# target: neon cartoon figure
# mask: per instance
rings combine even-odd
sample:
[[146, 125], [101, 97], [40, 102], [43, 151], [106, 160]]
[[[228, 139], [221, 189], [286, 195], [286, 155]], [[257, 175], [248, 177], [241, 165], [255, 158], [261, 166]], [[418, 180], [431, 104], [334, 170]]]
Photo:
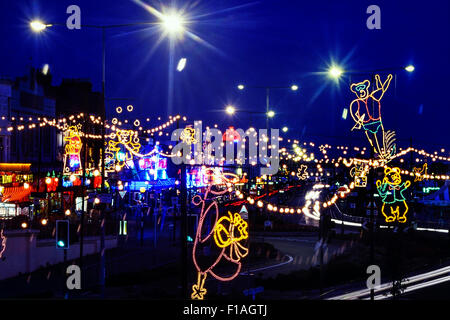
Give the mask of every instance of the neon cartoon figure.
[[64, 164], [64, 174], [71, 174], [69, 173], [77, 174], [81, 174], [81, 161], [80, 154], [82, 147], [81, 136], [80, 138], [81, 132], [80, 134], [81, 124], [76, 126], [71, 126], [66, 129], [64, 133], [64, 141], [68, 143], [65, 145]]
[[[197, 281], [192, 287], [191, 299], [203, 300], [207, 290], [204, 286], [206, 278], [208, 274], [220, 281], [232, 281], [240, 272], [242, 265], [241, 259], [248, 255], [249, 250], [246, 244], [248, 237], [248, 223], [242, 219], [239, 213], [234, 213], [228, 212], [226, 216], [219, 217], [219, 206], [215, 198], [228, 192], [228, 190], [218, 191], [212, 189], [214, 185], [209, 185], [203, 197], [196, 195], [192, 201], [196, 206], [201, 206], [201, 211], [193, 247], [193, 262], [197, 272]], [[214, 243], [217, 249], [206, 259], [202, 258], [205, 246], [208, 247]], [[207, 220], [213, 222], [212, 228], [208, 228], [206, 223]], [[226, 177], [227, 172], [222, 175], [226, 182], [232, 181]], [[220, 265], [225, 265], [228, 267], [221, 270]]]
[[364, 129], [366, 135], [375, 152], [379, 155], [381, 159], [387, 159], [395, 153], [395, 146], [392, 142], [392, 134], [388, 136], [385, 133], [382, 121], [381, 112], [381, 100], [388, 88], [392, 79], [392, 75], [390, 73], [384, 83], [381, 82], [379, 75], [375, 75], [376, 89], [369, 93], [370, 82], [368, 79], [361, 82], [352, 84], [350, 90], [356, 94], [357, 98], [352, 101], [350, 107], [350, 112], [352, 117], [356, 124], [352, 129]]
[[410, 186], [411, 182], [407, 181], [402, 183], [402, 180], [399, 167], [393, 168], [386, 167], [384, 171], [385, 177], [384, 175], [383, 181], [378, 180], [376, 183], [378, 192], [383, 200], [382, 211], [386, 222], [393, 222], [396, 220], [401, 223], [407, 222], [406, 214], [408, 209], [403, 192]]

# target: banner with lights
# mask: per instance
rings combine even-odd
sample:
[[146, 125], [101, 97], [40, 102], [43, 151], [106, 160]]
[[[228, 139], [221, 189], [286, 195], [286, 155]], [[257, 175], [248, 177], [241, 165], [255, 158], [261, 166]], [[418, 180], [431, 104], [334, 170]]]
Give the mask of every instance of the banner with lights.
[[81, 124], [80, 124], [76, 126], [69, 126], [64, 132], [64, 141], [66, 141], [64, 157], [64, 164], [63, 175], [82, 175], [82, 169], [80, 153], [83, 145], [81, 141], [80, 131], [81, 129]]

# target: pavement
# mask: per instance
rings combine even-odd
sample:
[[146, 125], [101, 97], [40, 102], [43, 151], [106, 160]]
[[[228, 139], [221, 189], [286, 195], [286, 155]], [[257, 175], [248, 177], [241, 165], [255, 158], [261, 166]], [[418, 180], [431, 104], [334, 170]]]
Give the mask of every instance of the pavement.
[[[152, 231], [146, 230], [143, 247], [137, 233], [121, 239], [118, 247], [105, 251], [105, 263], [107, 282], [119, 274], [131, 274], [153, 269], [172, 264], [179, 260], [180, 252], [180, 245], [172, 241], [172, 234], [167, 232], [158, 234], [158, 240], [155, 247]], [[79, 259], [74, 260], [40, 269], [28, 274], [23, 274], [16, 277], [0, 281], [0, 298], [64, 298], [68, 292], [65, 284], [67, 277], [65, 270], [70, 263], [79, 264]], [[68, 293], [70, 298], [84, 298], [97, 297], [99, 291], [100, 253], [83, 257], [82, 276], [82, 291], [73, 290]], [[108, 293], [108, 287], [105, 293], [106, 297]]]

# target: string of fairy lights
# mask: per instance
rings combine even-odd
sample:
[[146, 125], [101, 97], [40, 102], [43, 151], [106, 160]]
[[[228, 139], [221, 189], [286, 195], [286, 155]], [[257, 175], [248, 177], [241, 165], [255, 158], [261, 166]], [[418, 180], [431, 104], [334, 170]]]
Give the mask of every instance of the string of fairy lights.
[[[6, 130], [10, 132], [15, 130], [20, 131], [27, 129], [33, 129], [39, 127], [52, 126], [63, 131], [67, 128], [69, 122], [75, 123], [84, 119], [86, 115], [83, 112], [78, 114], [56, 119], [52, 119], [45, 117], [11, 117], [9, 121], [28, 121], [28, 123], [8, 126]], [[314, 154], [299, 153], [298, 150], [303, 150], [297, 145], [299, 140], [293, 140], [293, 144], [294, 153], [290, 154], [285, 148], [280, 149], [281, 155], [279, 160], [288, 159], [298, 161], [304, 161], [308, 162], [314, 160], [320, 163], [329, 163], [342, 162], [345, 158], [341, 156], [336, 159], [329, 159], [326, 151], [333, 148], [342, 152], [342, 155], [347, 155], [349, 151], [349, 146], [334, 146], [327, 144], [323, 144], [318, 146], [324, 157], [320, 160], [314, 159]], [[137, 128], [137, 132], [141, 132], [144, 134], [154, 134], [158, 133], [162, 135], [161, 131], [169, 127], [181, 118], [185, 123], [188, 119], [184, 116], [177, 115], [175, 116], [169, 116], [169, 120], [152, 128], [144, 128], [141, 124], [145, 122], [149, 122], [151, 118], [146, 118], [145, 120], [135, 119], [133, 125]], [[416, 153], [425, 157], [431, 158], [432, 161], [439, 161], [450, 162], [450, 157], [441, 155], [436, 151], [432, 153], [412, 147], [402, 150], [400, 147], [400, 152], [393, 156], [392, 159], [398, 158], [410, 152]], [[128, 120], [120, 121], [116, 118], [112, 118], [111, 125], [105, 121], [105, 128], [115, 131], [123, 125], [129, 123]], [[81, 136], [94, 139], [103, 139], [102, 135], [80, 132]], [[92, 124], [102, 125], [101, 117], [90, 115], [88, 117]], [[367, 151], [367, 147], [353, 147], [353, 151], [359, 151], [363, 156]], [[315, 143], [311, 142], [303, 142], [305, 146], [315, 147]], [[127, 111], [133, 111], [133, 106], [128, 104]], [[121, 113], [122, 107], [117, 107], [115, 112]], [[2, 116], [1, 120], [8, 120], [6, 116]], [[441, 148], [439, 152], [444, 153], [445, 149]], [[420, 162], [420, 158], [416, 158], [416, 162]], [[399, 162], [405, 162], [401, 158]], [[104, 137], [110, 138], [108, 134]], [[159, 116], [157, 120], [162, 120]], [[347, 158], [348, 161], [353, 158]], [[363, 159], [354, 158], [363, 161]], [[280, 141], [284, 140], [280, 137]], [[217, 124], [213, 127], [217, 127]]]
[[[300, 148], [298, 140], [293, 140], [293, 153], [288, 152], [286, 148], [280, 148], [280, 160], [292, 160], [296, 162], [300, 161], [306, 163], [315, 161], [317, 170], [315, 176], [323, 176], [323, 169], [320, 164], [326, 164], [330, 163], [338, 167], [342, 164], [349, 167], [356, 162], [365, 163], [372, 167], [378, 167], [383, 164], [376, 160], [347, 157], [342, 157], [348, 154], [349, 150], [349, 146], [332, 146], [328, 144], [323, 144], [318, 146], [319, 150], [323, 154], [323, 158], [319, 159], [315, 158], [314, 153], [306, 151], [306, 148]], [[97, 117], [82, 113], [57, 119], [50, 119], [46, 117], [12, 117], [9, 119], [16, 122], [23, 121], [29, 121], [25, 124], [11, 125], [7, 127], [7, 131], [33, 129], [40, 127], [51, 126], [63, 131], [67, 129], [70, 123], [75, 123], [88, 120], [93, 124], [102, 125], [112, 133], [105, 134], [105, 138], [114, 139], [117, 135], [117, 131], [123, 130], [122, 126], [131, 122], [126, 119], [120, 122], [115, 116], [109, 125], [107, 120], [103, 123], [101, 117]], [[135, 129], [131, 129], [137, 137], [141, 133], [153, 135], [157, 134], [162, 135], [162, 131], [166, 129], [181, 119], [186, 122], [188, 118], [177, 115], [175, 116], [170, 116], [168, 121], [152, 128], [144, 128], [141, 123], [150, 121], [150, 117], [143, 120], [135, 119], [133, 122]], [[401, 157], [411, 152], [413, 152], [421, 156], [429, 158], [434, 161], [450, 162], [450, 157], [439, 154], [438, 151], [432, 153], [412, 147], [409, 147], [394, 155], [391, 160]], [[423, 174], [402, 169], [402, 173], [413, 177], [416, 176], [427, 179], [444, 180], [448, 180], [450, 176], [439, 174]], [[333, 149], [341, 151], [342, 155], [335, 159], [328, 159], [327, 150]], [[93, 134], [80, 131], [80, 136], [93, 139], [101, 139], [104, 137], [100, 134]], [[359, 152], [363, 155], [368, 148], [352, 147], [353, 150]], [[315, 142], [304, 142], [303, 146], [316, 148]], [[125, 109], [129, 112], [133, 111], [133, 105], [128, 105]], [[117, 107], [116, 111], [119, 115], [125, 108]], [[249, 159], [250, 165], [256, 165], [256, 159]], [[135, 151], [136, 155], [141, 157], [145, 155]], [[2, 115], [1, 120], [7, 120], [7, 117]], [[253, 131], [253, 136], [256, 136], [256, 131], [252, 127]], [[236, 159], [239, 165], [243, 159]], [[446, 150], [442, 148], [439, 152], [444, 153]], [[404, 163], [404, 159], [399, 159], [400, 163]], [[245, 142], [240, 146], [245, 149]], [[274, 146], [269, 145], [266, 149], [270, 149]], [[423, 161], [416, 157], [416, 162]], [[208, 160], [213, 158], [210, 154]], [[290, 173], [295, 176], [295, 171]], [[267, 137], [263, 137], [267, 143]], [[255, 146], [259, 143], [255, 141]], [[284, 139], [279, 138], [280, 142]], [[162, 120], [159, 116], [158, 120]], [[217, 124], [213, 126], [217, 128]], [[247, 141], [243, 138], [243, 142]]]

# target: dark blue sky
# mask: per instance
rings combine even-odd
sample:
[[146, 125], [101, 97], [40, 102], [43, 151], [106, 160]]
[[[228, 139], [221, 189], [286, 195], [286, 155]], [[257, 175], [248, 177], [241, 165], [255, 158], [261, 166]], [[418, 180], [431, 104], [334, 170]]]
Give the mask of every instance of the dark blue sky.
[[[187, 28], [210, 44], [209, 48], [187, 37], [177, 42], [174, 55], [175, 65], [180, 57], [187, 57], [187, 65], [183, 72], [174, 71], [174, 104], [172, 114], [180, 113], [191, 119], [201, 119], [209, 125], [216, 123], [246, 128], [251, 124], [260, 128], [266, 127], [263, 117], [244, 114], [230, 118], [221, 111], [228, 102], [239, 108], [265, 111], [265, 91], [261, 89], [236, 90], [236, 85], [241, 82], [256, 85], [289, 85], [295, 82], [300, 88], [296, 93], [286, 90], [276, 90], [271, 93], [271, 104], [278, 115], [270, 122], [273, 128], [289, 127], [291, 137], [325, 143], [339, 141], [343, 144], [366, 145], [362, 131], [350, 132], [353, 123], [350, 116], [345, 120], [341, 119], [342, 111], [354, 98], [349, 89], [349, 78], [344, 79], [339, 86], [320, 72], [326, 70], [331, 61], [341, 64], [345, 70], [366, 70], [415, 64], [415, 73], [397, 72], [396, 89], [393, 82], [382, 103], [382, 112], [385, 128], [395, 130], [400, 144], [406, 146], [410, 137], [434, 150], [440, 145], [449, 147], [448, 139], [450, 47], [450, 6], [447, 0], [412, 1], [408, 0], [383, 1], [343, 0], [303, 1], [270, 0], [255, 2], [224, 0], [178, 2], [178, 7], [187, 6], [193, 21]], [[48, 63], [56, 85], [64, 78], [86, 78], [92, 80], [97, 91], [101, 89], [101, 31], [89, 29], [69, 30], [64, 27], [54, 27], [39, 35], [29, 32], [28, 23], [34, 16], [49, 22], [66, 23], [66, 7], [74, 3], [81, 7], [82, 24], [112, 24], [148, 21], [156, 21], [155, 17], [131, 0], [98, 0], [92, 1], [66, 0], [0, 1], [1, 75], [15, 77], [26, 73], [31, 57], [34, 67]], [[143, 29], [136, 28], [107, 31], [106, 82], [106, 95], [111, 98], [134, 98], [135, 115], [154, 118], [158, 115], [167, 116], [169, 57], [167, 38], [152, 52], [159, 35], [157, 28]], [[366, 29], [366, 7], [375, 3], [381, 7], [381, 30]], [[158, 9], [170, 1], [145, 1]], [[115, 105], [125, 103], [107, 103], [111, 111]]]

